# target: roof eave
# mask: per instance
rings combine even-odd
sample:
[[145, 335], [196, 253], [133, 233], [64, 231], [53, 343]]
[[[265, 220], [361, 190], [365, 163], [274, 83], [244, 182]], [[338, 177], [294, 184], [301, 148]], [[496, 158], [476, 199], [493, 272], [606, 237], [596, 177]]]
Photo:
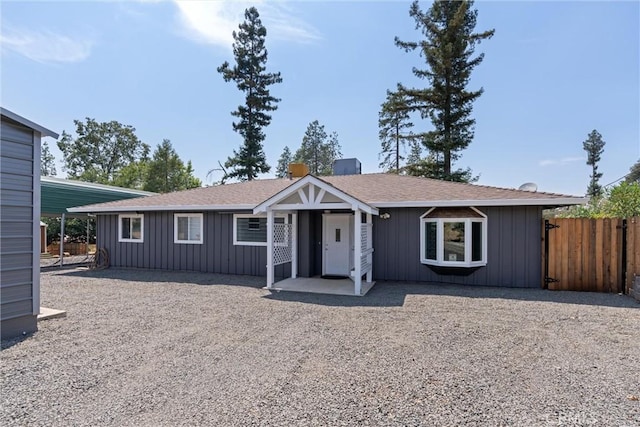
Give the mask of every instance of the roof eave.
[[371, 202], [370, 205], [379, 208], [406, 207], [456, 207], [479, 206], [561, 206], [586, 204], [589, 198], [565, 197], [560, 198], [530, 199], [496, 199], [474, 200], [444, 200], [422, 201], [413, 201], [393, 202], [389, 201]]
[[0, 111], [1, 115], [32, 129], [38, 132], [43, 136], [47, 136], [52, 137], [56, 139], [59, 137], [59, 134], [44, 127], [21, 116], [13, 112], [2, 107], [0, 107]]
[[164, 211], [222, 211], [245, 210], [253, 210], [254, 204], [239, 204], [237, 205], [176, 205], [154, 206], [129, 206], [117, 207], [81, 206], [69, 208], [66, 211], [73, 213], [91, 213], [98, 214], [126, 212], [141, 212]]
[[[378, 202], [373, 202], [368, 205], [375, 208], [429, 207], [452, 207], [483, 206], [561, 206], [585, 204], [588, 202], [588, 198], [550, 198], [546, 199], [506, 199], [484, 200], [445, 200], [423, 201], [389, 202], [390, 201]], [[244, 210], [254, 211], [255, 205], [251, 204], [238, 204], [234, 205], [178, 205], [144, 206], [102, 207], [81, 206], [68, 208], [67, 211], [73, 213], [106, 213], [129, 212], [174, 211], [221, 211]]]

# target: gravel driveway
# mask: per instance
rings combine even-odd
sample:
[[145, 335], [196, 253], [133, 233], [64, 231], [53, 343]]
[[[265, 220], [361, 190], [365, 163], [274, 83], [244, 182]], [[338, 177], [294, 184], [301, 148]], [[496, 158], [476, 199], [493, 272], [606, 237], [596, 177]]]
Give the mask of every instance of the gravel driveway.
[[2, 342], [0, 425], [158, 426], [169, 425], [333, 425], [495, 425], [581, 425], [638, 426], [640, 417], [640, 305], [628, 297], [616, 295], [440, 285], [379, 283], [363, 298], [289, 293], [272, 294], [262, 289], [262, 278], [114, 269], [96, 272], [70, 268], [42, 274], [42, 305], [67, 310], [67, 318], [41, 321], [38, 333], [26, 339]]

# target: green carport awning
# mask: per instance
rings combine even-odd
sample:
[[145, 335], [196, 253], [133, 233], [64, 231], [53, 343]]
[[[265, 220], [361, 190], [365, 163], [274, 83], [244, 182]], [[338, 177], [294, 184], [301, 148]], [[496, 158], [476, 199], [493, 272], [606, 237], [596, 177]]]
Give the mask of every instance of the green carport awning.
[[60, 216], [64, 213], [68, 216], [86, 216], [86, 214], [71, 214], [67, 212], [67, 208], [91, 204], [148, 196], [156, 193], [86, 182], [43, 176], [41, 179], [41, 216]]

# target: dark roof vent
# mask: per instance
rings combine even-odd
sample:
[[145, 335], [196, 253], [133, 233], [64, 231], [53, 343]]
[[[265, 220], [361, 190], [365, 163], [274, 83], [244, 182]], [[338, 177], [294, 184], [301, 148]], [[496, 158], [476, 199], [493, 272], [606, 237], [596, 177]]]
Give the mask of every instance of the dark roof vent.
[[333, 166], [333, 175], [352, 175], [361, 174], [361, 164], [359, 160], [355, 158], [349, 158], [345, 159], [339, 159], [334, 161]]

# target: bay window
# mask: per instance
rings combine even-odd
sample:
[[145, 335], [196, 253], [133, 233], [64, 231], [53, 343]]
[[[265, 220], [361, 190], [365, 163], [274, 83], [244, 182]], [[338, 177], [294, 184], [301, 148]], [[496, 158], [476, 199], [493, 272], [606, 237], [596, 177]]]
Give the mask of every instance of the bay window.
[[429, 265], [459, 267], [473, 267], [487, 265], [487, 216], [475, 208], [437, 209], [433, 208], [420, 217], [421, 262]]

